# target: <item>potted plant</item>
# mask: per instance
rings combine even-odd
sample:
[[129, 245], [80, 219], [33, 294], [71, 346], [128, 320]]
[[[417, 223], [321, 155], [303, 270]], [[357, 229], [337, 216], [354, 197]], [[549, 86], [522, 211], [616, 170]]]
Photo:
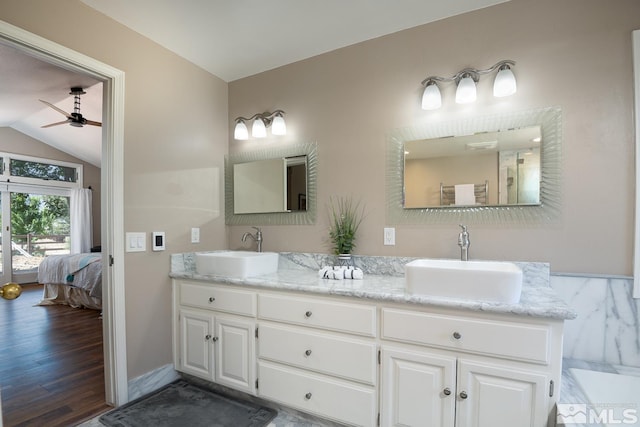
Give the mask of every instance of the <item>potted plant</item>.
[[355, 202], [349, 197], [330, 198], [330, 207], [329, 216], [330, 222], [329, 235], [333, 252], [342, 261], [350, 262], [352, 252], [356, 245], [356, 235], [363, 218], [364, 208], [360, 206], [360, 202]]

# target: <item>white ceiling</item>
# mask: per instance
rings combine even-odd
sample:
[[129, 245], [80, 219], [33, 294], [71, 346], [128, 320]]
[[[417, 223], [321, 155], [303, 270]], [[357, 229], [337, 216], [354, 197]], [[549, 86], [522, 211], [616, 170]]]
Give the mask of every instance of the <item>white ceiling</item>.
[[65, 120], [65, 116], [40, 102], [39, 99], [47, 101], [67, 112], [72, 113], [74, 108], [73, 96], [69, 94], [71, 87], [84, 87], [87, 94], [81, 96], [81, 113], [88, 119], [102, 122], [102, 84], [93, 78], [68, 71], [27, 55], [13, 48], [0, 44], [0, 109], [0, 126], [13, 128], [25, 134], [98, 167], [101, 163], [101, 128], [93, 126], [73, 127], [67, 124], [44, 129], [40, 126]]
[[504, 2], [509, 0], [329, 0], [316, 1], [304, 0], [135, 0], [81, 0], [86, 4], [165, 47], [228, 82], [353, 44], [452, 16]]
[[[327, 0], [312, 2], [308, 0], [181, 0], [81, 0], [86, 4], [228, 82], [353, 44], [445, 18], [500, 3], [509, 0]], [[102, 84], [92, 78], [67, 71], [0, 44], [0, 126], [8, 126], [99, 167], [101, 155], [101, 128], [90, 126], [80, 128], [64, 125], [43, 129], [42, 125], [64, 120], [64, 116], [38, 101], [43, 98], [68, 112], [73, 112], [73, 97], [68, 93], [72, 86], [84, 87], [87, 94], [82, 96], [81, 113], [89, 120], [102, 121]]]

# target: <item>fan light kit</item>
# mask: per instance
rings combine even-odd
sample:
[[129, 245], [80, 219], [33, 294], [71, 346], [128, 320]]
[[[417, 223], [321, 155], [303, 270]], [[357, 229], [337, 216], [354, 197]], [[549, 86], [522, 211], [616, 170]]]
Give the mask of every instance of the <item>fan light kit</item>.
[[511, 68], [515, 66], [515, 62], [510, 60], [502, 60], [488, 69], [480, 70], [473, 68], [465, 68], [451, 77], [447, 77], [432, 76], [425, 79], [420, 83], [425, 87], [422, 98], [422, 108], [425, 110], [434, 110], [440, 108], [442, 104], [442, 99], [440, 89], [437, 83], [455, 82], [457, 87], [455, 101], [460, 104], [475, 102], [476, 98], [476, 85], [482, 75], [490, 74], [497, 70], [498, 71], [494, 81], [493, 93], [495, 97], [502, 97], [509, 96], [515, 93], [517, 89], [516, 80]]
[[272, 128], [271, 133], [274, 135], [286, 135], [286, 125], [283, 116], [285, 112], [281, 110], [276, 110], [273, 112], [267, 112], [255, 114], [249, 118], [239, 117], [235, 119], [234, 139], [239, 140], [249, 140], [249, 135], [246, 123], [253, 120], [251, 136], [255, 138], [263, 138], [267, 136], [266, 128], [270, 127]]
[[86, 94], [82, 87], [71, 87], [69, 94], [74, 95], [74, 113], [69, 113], [46, 101], [40, 100], [43, 103], [62, 114], [67, 118], [66, 120], [42, 126], [42, 128], [47, 128], [64, 124], [69, 124], [74, 127], [82, 127], [85, 125], [99, 126], [103, 125], [99, 122], [86, 119], [80, 112], [80, 95]]

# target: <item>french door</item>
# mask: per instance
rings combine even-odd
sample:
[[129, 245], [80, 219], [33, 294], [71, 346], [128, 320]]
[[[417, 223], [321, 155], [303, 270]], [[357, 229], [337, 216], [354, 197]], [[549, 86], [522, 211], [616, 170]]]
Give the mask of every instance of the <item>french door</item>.
[[20, 283], [30, 283], [37, 282], [38, 267], [43, 258], [48, 255], [70, 254], [70, 242], [69, 191], [65, 189], [43, 188], [23, 188], [27, 186], [14, 186], [3, 184], [0, 190], [0, 222], [1, 226], [0, 239], [0, 284], [9, 282]]

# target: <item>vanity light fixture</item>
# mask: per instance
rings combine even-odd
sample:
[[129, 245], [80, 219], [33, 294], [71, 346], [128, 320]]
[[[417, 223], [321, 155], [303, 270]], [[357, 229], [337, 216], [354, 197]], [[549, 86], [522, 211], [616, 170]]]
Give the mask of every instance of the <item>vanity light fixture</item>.
[[239, 117], [235, 119], [234, 139], [239, 140], [249, 140], [249, 135], [246, 123], [247, 122], [253, 121], [252, 126], [251, 136], [255, 138], [263, 138], [267, 136], [266, 128], [271, 127], [271, 131], [273, 135], [286, 135], [286, 124], [283, 117], [285, 112], [281, 110], [276, 110], [272, 112], [257, 113], [249, 118]]
[[456, 103], [462, 104], [474, 102], [476, 99], [476, 85], [479, 81], [481, 76], [497, 72], [494, 82], [493, 93], [495, 97], [502, 97], [511, 95], [515, 93], [517, 89], [516, 80], [512, 70], [516, 63], [511, 60], [502, 60], [491, 67], [487, 69], [481, 70], [473, 68], [466, 68], [460, 71], [451, 77], [446, 77], [432, 76], [424, 79], [421, 83], [424, 88], [422, 99], [422, 108], [426, 110], [434, 110], [440, 108], [442, 103], [442, 99], [440, 90], [438, 83], [456, 82]]

